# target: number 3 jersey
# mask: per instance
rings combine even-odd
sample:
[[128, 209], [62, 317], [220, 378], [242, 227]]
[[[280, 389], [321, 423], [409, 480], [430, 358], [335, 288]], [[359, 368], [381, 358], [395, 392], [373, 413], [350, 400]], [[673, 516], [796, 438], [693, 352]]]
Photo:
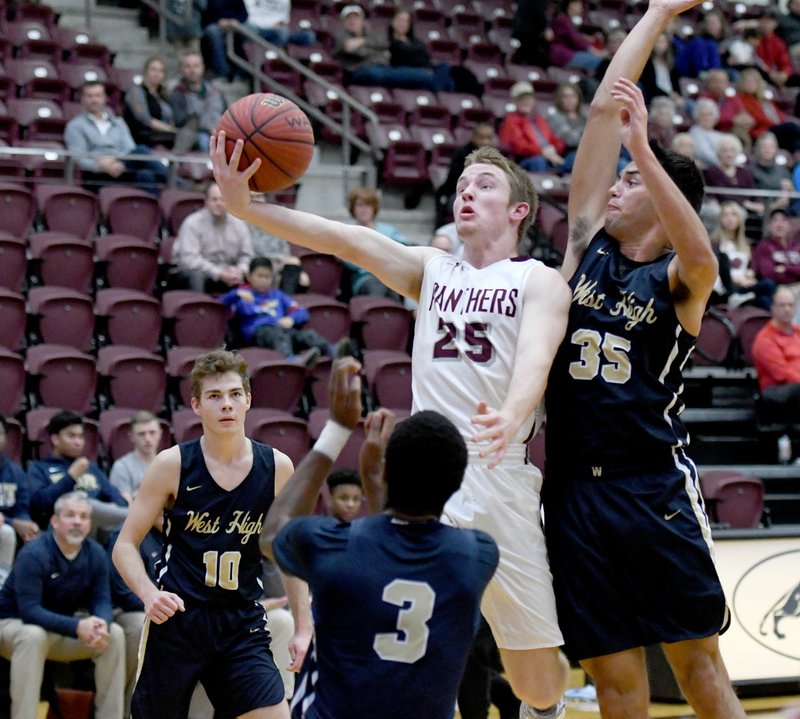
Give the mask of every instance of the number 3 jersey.
[[667, 271], [674, 252], [647, 263], [638, 263], [622, 258], [617, 242], [602, 229], [591, 241], [569, 285], [573, 291], [567, 331], [551, 369], [546, 394], [546, 477], [566, 479], [611, 478], [632, 474], [645, 465], [652, 471], [675, 466], [674, 453], [689, 442], [679, 415], [684, 407], [678, 396], [682, 388], [681, 370], [694, 345], [695, 337], [684, 330], [677, 319]]
[[304, 696], [305, 719], [452, 719], [458, 689], [468, 653], [478, 626], [480, 598], [498, 562], [498, 548], [488, 535], [479, 531], [448, 527], [435, 520], [409, 523], [382, 513], [346, 524], [329, 517], [305, 517], [292, 520], [279, 532], [272, 546], [280, 568], [310, 583], [318, 675], [313, 696]]
[[189, 604], [200, 602], [228, 606], [248, 606], [262, 597], [259, 537], [268, 510], [275, 496], [273, 448], [252, 440], [253, 462], [251, 470], [241, 483], [230, 491], [222, 488], [209, 473], [199, 439], [180, 444], [181, 470], [178, 492], [172, 507], [165, 511], [164, 544], [158, 582], [162, 589], [178, 594]]
[[[440, 411], [454, 423], [466, 439], [477, 430], [470, 420], [477, 412], [478, 403], [485, 400], [492, 409], [500, 409], [509, 393], [522, 315], [524, 291], [529, 273], [541, 263], [529, 258], [506, 259], [480, 269], [446, 254], [429, 260], [425, 267], [414, 336], [412, 386], [414, 412], [427, 409]], [[532, 414], [521, 426], [513, 442], [520, 444], [526, 442], [532, 431], [534, 418]]]

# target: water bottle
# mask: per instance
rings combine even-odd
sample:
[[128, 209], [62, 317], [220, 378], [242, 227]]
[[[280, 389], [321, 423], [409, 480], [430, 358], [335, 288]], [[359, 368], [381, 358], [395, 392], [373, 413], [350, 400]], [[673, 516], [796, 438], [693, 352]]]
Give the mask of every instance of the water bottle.
[[778, 438], [778, 458], [780, 463], [787, 464], [791, 461], [792, 455], [792, 443], [790, 437], [786, 434], [783, 435]]

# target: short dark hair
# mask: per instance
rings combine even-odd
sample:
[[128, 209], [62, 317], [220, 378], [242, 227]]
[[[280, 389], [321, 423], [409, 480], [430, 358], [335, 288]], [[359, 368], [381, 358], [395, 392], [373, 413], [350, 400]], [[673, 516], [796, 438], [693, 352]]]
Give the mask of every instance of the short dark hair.
[[705, 194], [705, 188], [702, 174], [693, 159], [663, 148], [652, 140], [649, 144], [659, 163], [684, 196], [689, 202], [695, 211], [699, 213]]
[[89, 80], [84, 81], [81, 85], [81, 97], [85, 90], [92, 87], [99, 86], [105, 90], [105, 85], [102, 81], [95, 79]]
[[387, 486], [387, 507], [412, 516], [420, 516], [430, 514], [439, 515], [450, 496], [460, 487], [467, 464], [467, 450], [465, 442], [455, 425], [447, 418], [435, 411], [424, 410], [397, 424], [389, 440], [385, 456], [385, 474]]
[[327, 477], [326, 482], [329, 490], [332, 491], [337, 487], [343, 485], [354, 485], [363, 488], [359, 474], [355, 470], [347, 469], [338, 469], [331, 472]]
[[69, 410], [63, 410], [52, 416], [46, 427], [46, 431], [49, 436], [56, 435], [68, 427], [76, 425], [84, 426], [83, 418], [81, 415]]
[[250, 262], [248, 273], [251, 273], [260, 268], [268, 268], [271, 272], [275, 270], [274, 269], [273, 264], [270, 258], [266, 257], [253, 257]]

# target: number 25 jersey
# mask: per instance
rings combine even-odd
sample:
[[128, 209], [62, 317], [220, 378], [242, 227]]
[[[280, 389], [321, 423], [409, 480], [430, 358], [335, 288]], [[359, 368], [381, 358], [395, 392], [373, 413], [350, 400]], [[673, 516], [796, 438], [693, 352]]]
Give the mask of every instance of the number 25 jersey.
[[[412, 386], [414, 412], [427, 409], [439, 411], [452, 420], [465, 438], [476, 432], [469, 418], [475, 415], [479, 401], [486, 401], [491, 408], [499, 409], [512, 389], [510, 385], [521, 322], [524, 291], [529, 273], [541, 263], [529, 258], [506, 259], [480, 269], [447, 254], [430, 259], [425, 267], [414, 336]], [[533, 412], [521, 426], [513, 442], [521, 445], [528, 439], [533, 427], [534, 417]]]

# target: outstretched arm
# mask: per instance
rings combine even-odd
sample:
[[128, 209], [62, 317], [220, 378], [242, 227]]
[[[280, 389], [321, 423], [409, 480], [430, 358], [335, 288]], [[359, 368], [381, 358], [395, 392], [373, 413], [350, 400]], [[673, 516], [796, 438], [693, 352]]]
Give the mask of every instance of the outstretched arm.
[[384, 477], [384, 457], [387, 445], [397, 420], [394, 415], [389, 409], [381, 408], [369, 414], [365, 423], [366, 438], [361, 448], [359, 456], [359, 469], [369, 515], [384, 511], [386, 496]]
[[361, 386], [359, 374], [360, 364], [351, 357], [335, 360], [330, 382], [330, 398], [331, 418], [312, 449], [300, 463], [292, 476], [276, 497], [267, 515], [264, 527], [260, 537], [260, 546], [263, 554], [274, 561], [272, 543], [279, 530], [294, 517], [312, 513], [323, 484], [340, 450], [352, 429], [356, 427], [361, 415]]
[[561, 271], [567, 279], [572, 276], [591, 238], [604, 222], [608, 197], [608, 190], [614, 181], [620, 146], [620, 105], [612, 96], [613, 84], [621, 78], [637, 81], [657, 39], [666, 28], [671, 18], [698, 4], [702, 0], [651, 0], [647, 11], [631, 31], [613, 57], [592, 102], [586, 128], [581, 139], [573, 169], [568, 207], [569, 225], [569, 248]]
[[542, 267], [530, 272], [525, 289], [521, 323], [508, 395], [499, 410], [488, 407], [484, 401], [479, 404], [477, 414], [471, 421], [478, 426], [473, 441], [487, 444], [481, 448], [481, 457], [493, 456], [490, 467], [494, 467], [501, 461], [512, 439], [522, 424], [533, 412], [542, 400], [551, 365], [566, 330], [571, 293], [566, 282], [556, 271], [546, 267]]
[[635, 162], [654, 207], [660, 223], [676, 253], [669, 269], [670, 286], [679, 320], [687, 331], [698, 334], [708, 298], [718, 275], [718, 263], [706, 231], [698, 214], [661, 165], [649, 144], [647, 134], [647, 112], [641, 91], [632, 81], [622, 78], [612, 87], [612, 97], [622, 104], [620, 137]]
[[442, 252], [434, 248], [405, 246], [369, 228], [334, 221], [312, 214], [252, 200], [248, 184], [249, 179], [259, 168], [261, 160], [257, 159], [244, 171], [237, 171], [243, 147], [242, 140], [238, 140], [229, 161], [225, 153], [225, 134], [221, 131], [218, 136], [210, 138], [210, 152], [215, 178], [227, 208], [230, 212], [276, 236], [294, 244], [324, 253], [331, 254], [362, 267], [372, 273], [387, 286], [403, 295], [414, 299], [418, 298], [425, 264], [429, 258]]

